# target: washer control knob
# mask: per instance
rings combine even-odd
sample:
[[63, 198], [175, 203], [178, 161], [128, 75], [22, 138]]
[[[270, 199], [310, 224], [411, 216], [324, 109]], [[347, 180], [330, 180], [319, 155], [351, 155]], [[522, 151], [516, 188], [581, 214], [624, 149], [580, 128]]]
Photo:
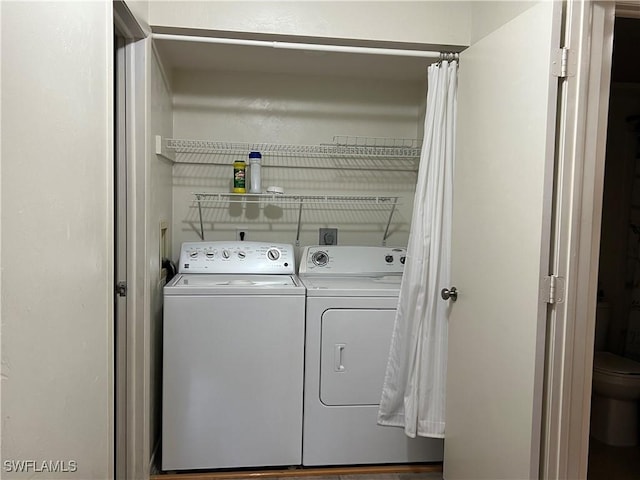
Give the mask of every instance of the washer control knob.
[[406, 260], [406, 256], [401, 256], [400, 258], [400, 262], [403, 266], [404, 265]]
[[388, 263], [392, 263], [394, 259], [395, 258], [391, 255], [386, 255], [385, 257], [385, 261]]
[[270, 260], [275, 261], [279, 259], [280, 257], [280, 252], [278, 249], [272, 248], [267, 251], [267, 258]]
[[191, 251], [189, 254], [190, 258], [197, 258], [198, 256], [198, 252], [196, 251]]
[[230, 252], [226, 249], [222, 251], [222, 257], [225, 259], [229, 259], [230, 257]]
[[324, 251], [315, 251], [312, 256], [311, 259], [314, 264], [318, 266], [324, 266], [328, 263], [329, 259], [329, 258], [328, 254]]
[[207, 252], [206, 255], [206, 257], [210, 259], [214, 258], [214, 252]]

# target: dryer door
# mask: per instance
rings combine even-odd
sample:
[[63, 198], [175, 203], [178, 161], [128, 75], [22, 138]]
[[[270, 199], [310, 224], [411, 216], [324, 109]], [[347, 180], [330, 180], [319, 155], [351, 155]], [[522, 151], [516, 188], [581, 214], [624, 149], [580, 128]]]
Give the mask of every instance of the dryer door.
[[392, 309], [327, 309], [322, 315], [320, 399], [325, 405], [335, 406], [344, 405], [375, 405], [379, 404], [389, 351], [396, 310]]

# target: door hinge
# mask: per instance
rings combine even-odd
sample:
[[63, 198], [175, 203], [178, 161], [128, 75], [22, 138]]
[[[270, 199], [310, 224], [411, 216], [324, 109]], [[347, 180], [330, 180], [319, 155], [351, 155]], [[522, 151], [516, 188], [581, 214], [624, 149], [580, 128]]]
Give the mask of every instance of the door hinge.
[[116, 294], [121, 297], [126, 297], [127, 293], [127, 286], [126, 282], [122, 281], [117, 283], [116, 288]]
[[543, 302], [550, 304], [559, 304], [564, 302], [565, 288], [565, 278], [551, 275], [543, 278], [542, 292]]
[[552, 73], [555, 77], [564, 78], [575, 76], [575, 61], [573, 54], [569, 48], [562, 47], [555, 51], [552, 66]]

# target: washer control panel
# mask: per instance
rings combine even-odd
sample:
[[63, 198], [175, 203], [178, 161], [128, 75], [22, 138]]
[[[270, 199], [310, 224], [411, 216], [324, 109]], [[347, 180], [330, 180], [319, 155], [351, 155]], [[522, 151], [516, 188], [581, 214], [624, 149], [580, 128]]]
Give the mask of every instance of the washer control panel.
[[321, 245], [305, 247], [300, 261], [300, 275], [310, 274], [353, 275], [365, 275], [395, 273], [402, 273], [406, 260], [406, 248], [362, 246], [335, 246]]
[[240, 241], [236, 242], [216, 241], [206, 242], [186, 242], [182, 244], [178, 269], [180, 273], [247, 274], [295, 274], [294, 245], [276, 243]]

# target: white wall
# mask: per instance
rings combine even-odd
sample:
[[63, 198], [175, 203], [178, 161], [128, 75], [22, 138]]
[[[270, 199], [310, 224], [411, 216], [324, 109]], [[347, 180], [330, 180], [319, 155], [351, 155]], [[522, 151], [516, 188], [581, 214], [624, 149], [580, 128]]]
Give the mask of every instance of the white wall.
[[[330, 143], [335, 135], [417, 138], [427, 81], [410, 81], [269, 74], [265, 73], [204, 72], [179, 70], [173, 74], [175, 138], [241, 142], [288, 143], [304, 145]], [[362, 170], [358, 171], [344, 169], [330, 159], [314, 160], [315, 164], [335, 166], [331, 169], [298, 168], [292, 165], [310, 165], [309, 158], [279, 158], [265, 154], [263, 163], [270, 166], [278, 162], [291, 162], [287, 168], [262, 168], [263, 189], [270, 185], [282, 186], [288, 194], [385, 195], [402, 197], [403, 207], [394, 215], [393, 232], [388, 241], [388, 245], [406, 245], [416, 172]], [[198, 213], [193, 201], [192, 192], [230, 192], [234, 155], [216, 159], [224, 166], [178, 165], [174, 166], [174, 220], [173, 253], [175, 259], [183, 241], [198, 241]], [[298, 208], [261, 210], [256, 208], [224, 205], [220, 208], [205, 208], [205, 239], [210, 240], [235, 240], [235, 228], [239, 226], [249, 228], [249, 240], [295, 242]], [[339, 227], [339, 243], [344, 244], [380, 245], [388, 216], [386, 212], [370, 215], [359, 211], [326, 209], [303, 210], [302, 244], [318, 244], [318, 226]], [[393, 170], [395, 164], [390, 160], [387, 167]]]
[[308, 1], [232, 1], [198, 2], [186, 0], [169, 2], [152, 2], [150, 6], [150, 24], [157, 27], [173, 27], [267, 34], [295, 35], [364, 40], [418, 43], [438, 45], [469, 45], [470, 13], [468, 2], [460, 1]]
[[482, 38], [516, 17], [537, 3], [536, 1], [517, 1], [511, 0], [509, 1], [470, 1], [470, 8], [471, 19], [470, 26], [470, 39], [472, 45]]
[[[113, 465], [113, 238], [112, 19], [111, 2], [1, 2], [2, 112], [1, 249], [2, 398], [2, 478], [66, 478], [103, 479], [111, 476]], [[31, 472], [22, 474], [8, 473], [4, 462], [26, 460], [45, 461], [77, 461], [76, 473]]]

